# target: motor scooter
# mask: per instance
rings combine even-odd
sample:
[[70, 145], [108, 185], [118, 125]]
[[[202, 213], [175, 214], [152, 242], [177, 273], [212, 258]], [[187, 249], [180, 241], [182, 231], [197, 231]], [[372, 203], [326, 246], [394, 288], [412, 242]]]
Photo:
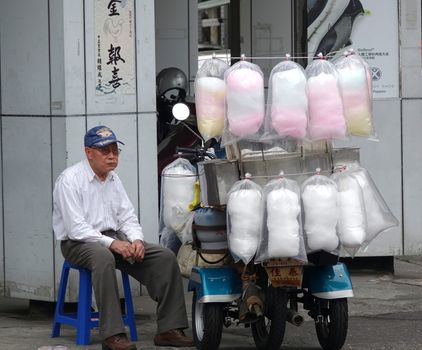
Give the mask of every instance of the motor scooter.
[[[353, 297], [352, 283], [346, 266], [339, 262], [339, 256], [322, 251], [308, 254], [308, 263], [305, 264], [290, 258], [273, 259], [257, 265], [253, 261], [246, 265], [233, 259], [227, 247], [224, 222], [225, 214], [221, 214], [222, 208], [210, 208], [206, 211], [199, 207], [194, 215], [193, 234], [193, 246], [201, 260], [207, 263], [193, 267], [187, 290], [193, 292], [192, 305], [192, 328], [196, 348], [200, 350], [214, 350], [219, 348], [224, 326], [242, 326], [250, 328], [257, 350], [272, 350], [279, 349], [283, 341], [287, 321], [299, 327], [305, 320], [299, 311], [299, 303], [314, 321], [319, 343], [324, 350], [339, 350], [344, 345], [348, 328], [348, 305], [347, 298]], [[191, 155], [205, 154], [206, 150], [201, 151], [182, 148], [182, 155]], [[217, 256], [225, 255], [220, 259], [212, 259], [213, 254]], [[175, 112], [175, 118], [182, 119]]]

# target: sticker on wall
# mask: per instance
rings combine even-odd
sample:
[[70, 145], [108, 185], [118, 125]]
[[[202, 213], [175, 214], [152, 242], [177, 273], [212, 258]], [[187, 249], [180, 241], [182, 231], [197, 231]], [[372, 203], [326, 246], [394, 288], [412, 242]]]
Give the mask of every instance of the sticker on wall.
[[95, 59], [96, 71], [96, 95], [100, 95], [115, 94], [119, 95], [126, 94], [135, 94], [136, 90], [135, 57], [134, 18], [134, 0], [96, 0], [95, 5], [95, 19], [96, 55]]

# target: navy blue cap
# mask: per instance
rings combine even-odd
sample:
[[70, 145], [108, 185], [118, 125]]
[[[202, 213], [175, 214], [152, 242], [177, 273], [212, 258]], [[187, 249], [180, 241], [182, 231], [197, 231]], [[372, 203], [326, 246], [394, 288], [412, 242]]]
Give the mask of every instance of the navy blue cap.
[[113, 143], [117, 142], [124, 145], [124, 143], [117, 139], [116, 135], [111, 129], [105, 126], [101, 125], [92, 128], [86, 132], [84, 139], [84, 143], [85, 147], [97, 147], [101, 148]]

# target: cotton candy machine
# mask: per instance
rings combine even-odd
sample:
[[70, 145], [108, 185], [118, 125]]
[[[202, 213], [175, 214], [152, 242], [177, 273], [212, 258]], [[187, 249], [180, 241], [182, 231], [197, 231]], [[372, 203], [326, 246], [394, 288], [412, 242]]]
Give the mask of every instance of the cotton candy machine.
[[322, 146], [312, 149], [303, 149], [293, 152], [248, 150], [248, 152], [243, 152], [239, 160], [217, 160], [205, 161], [198, 163], [201, 189], [201, 201], [206, 206], [219, 206], [227, 204], [227, 194], [234, 183], [248, 173], [252, 174], [252, 180], [263, 187], [268, 181], [277, 176], [283, 171], [285, 175], [301, 183], [310, 176], [319, 168], [322, 174], [327, 175], [331, 174], [333, 168], [339, 165], [347, 165], [351, 163], [359, 163], [359, 148], [333, 148]]
[[240, 176], [239, 171], [239, 166], [237, 161], [232, 161], [216, 159], [198, 163], [198, 169], [201, 192], [201, 202], [206, 206], [218, 206], [227, 204], [227, 194], [234, 183], [239, 180]]

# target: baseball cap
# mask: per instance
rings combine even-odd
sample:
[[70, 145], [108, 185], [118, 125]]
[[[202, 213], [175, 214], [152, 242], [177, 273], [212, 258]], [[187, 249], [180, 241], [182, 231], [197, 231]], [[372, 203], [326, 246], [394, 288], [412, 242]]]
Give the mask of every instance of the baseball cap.
[[84, 142], [84, 147], [104, 147], [112, 143], [116, 143], [117, 142], [124, 145], [123, 141], [118, 140], [115, 134], [111, 129], [104, 125], [100, 125], [92, 128], [85, 133]]

